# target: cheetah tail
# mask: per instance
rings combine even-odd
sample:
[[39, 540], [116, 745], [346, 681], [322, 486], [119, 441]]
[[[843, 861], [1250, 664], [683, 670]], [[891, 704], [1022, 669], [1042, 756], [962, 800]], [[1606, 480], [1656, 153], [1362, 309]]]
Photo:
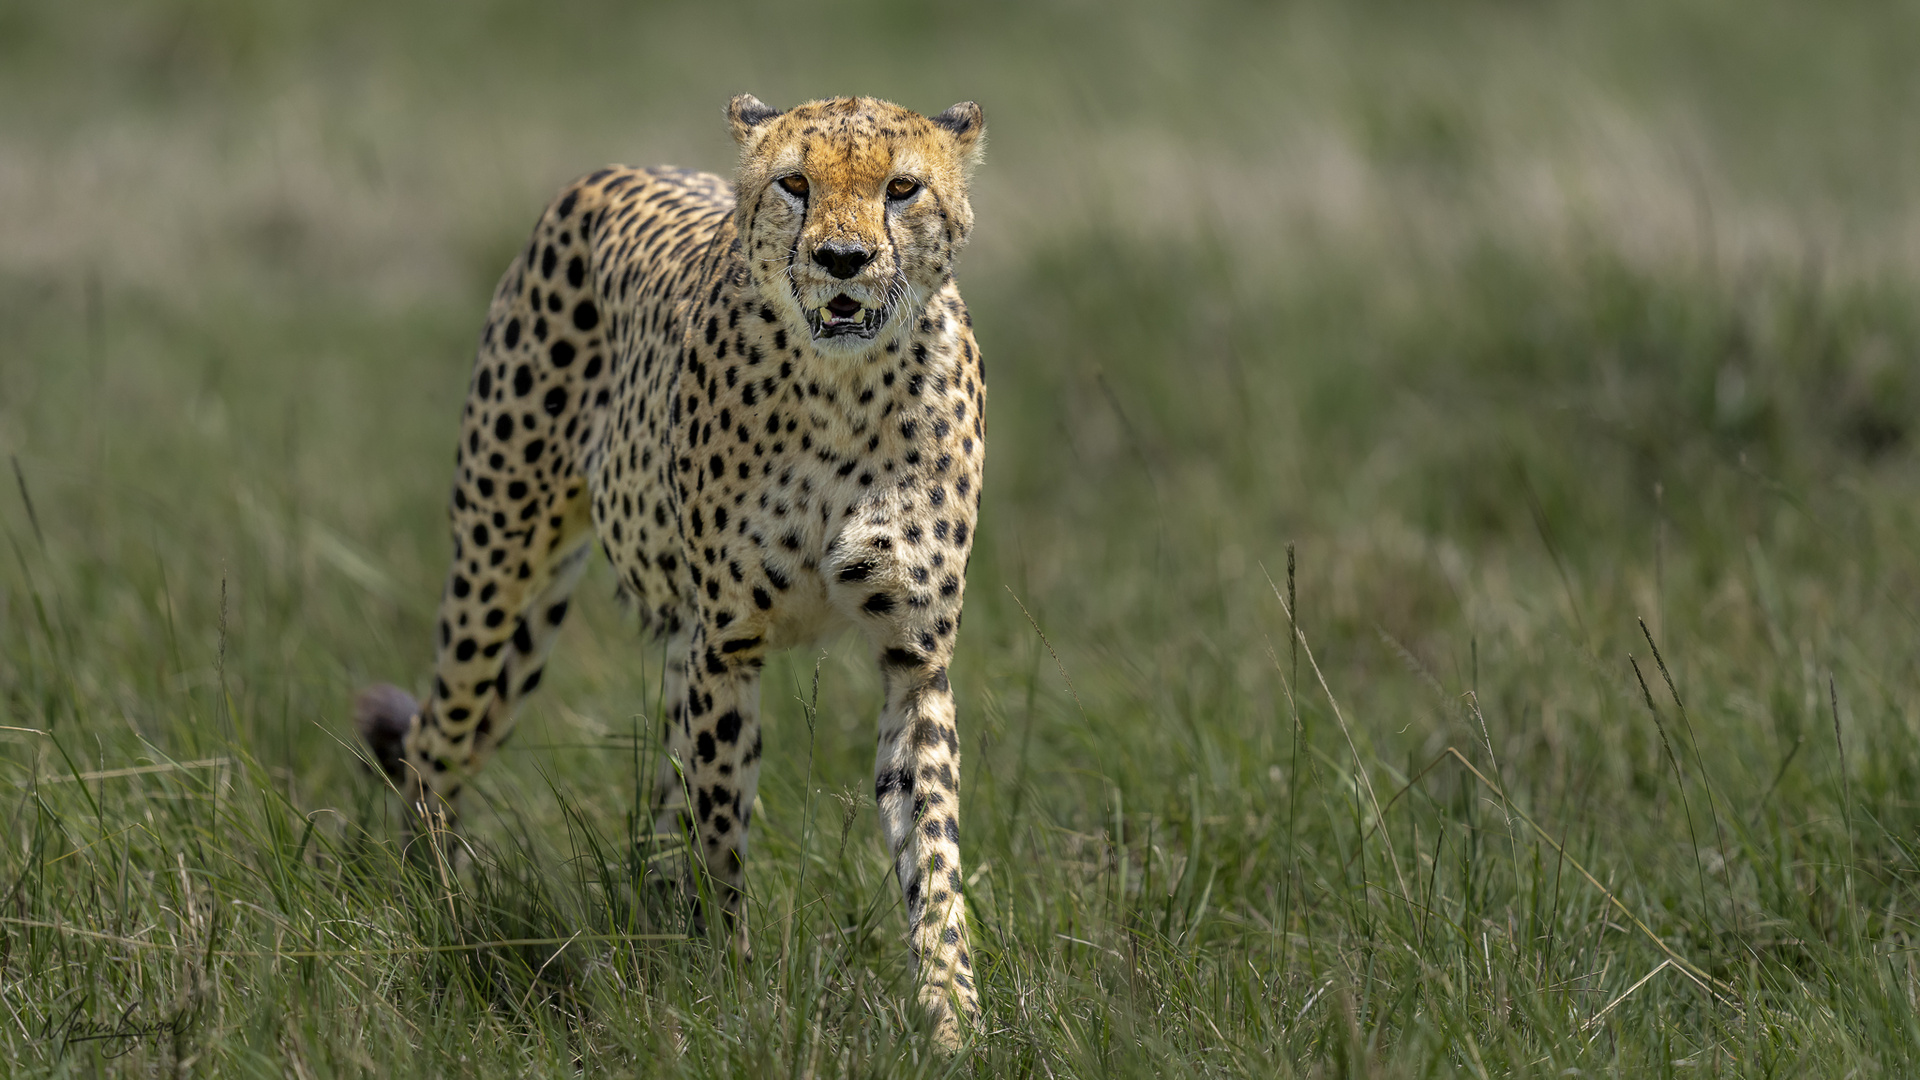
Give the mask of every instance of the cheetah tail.
[[420, 709], [419, 703], [410, 695], [396, 686], [382, 683], [364, 688], [356, 694], [354, 701], [354, 720], [356, 729], [369, 745], [380, 768], [391, 778], [397, 780], [401, 777], [405, 739]]

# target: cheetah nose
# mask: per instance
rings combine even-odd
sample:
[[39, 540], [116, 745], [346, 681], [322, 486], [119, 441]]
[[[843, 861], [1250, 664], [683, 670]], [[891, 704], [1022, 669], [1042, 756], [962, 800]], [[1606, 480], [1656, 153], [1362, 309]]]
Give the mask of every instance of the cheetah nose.
[[845, 248], [822, 245], [816, 247], [813, 253], [813, 260], [836, 278], [841, 279], [851, 278], [873, 257], [873, 253], [862, 248]]

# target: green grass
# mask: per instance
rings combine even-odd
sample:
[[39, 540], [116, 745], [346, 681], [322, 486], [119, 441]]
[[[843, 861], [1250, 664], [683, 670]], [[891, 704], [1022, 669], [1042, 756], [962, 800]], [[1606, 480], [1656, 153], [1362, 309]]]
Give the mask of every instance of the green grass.
[[[0, 1060], [10, 1074], [543, 1075], [1890, 1075], [1920, 1057], [1920, 456], [1917, 8], [1693, 3], [1128, 7], [642, 9], [636, 5], [474, 5], [458, 18], [377, 6], [172, 0], [133, 7], [19, 3], [0, 12], [0, 677]], [[989, 479], [955, 677], [966, 763], [963, 836], [987, 1029], [962, 1057], [933, 1055], [909, 1013], [901, 917], [872, 814], [870, 753], [878, 680], [851, 640], [769, 665], [767, 755], [749, 873], [755, 960], [673, 936], [681, 916], [637, 888], [630, 851], [660, 658], [593, 571], [516, 743], [471, 787], [474, 865], [458, 874], [401, 857], [397, 811], [355, 757], [346, 703], [364, 682], [423, 680], [446, 542], [443, 507], [464, 373], [491, 283], [556, 185], [607, 160], [728, 166], [721, 103], [743, 89], [774, 103], [855, 90], [929, 110], [976, 97], [992, 131], [962, 278], [991, 373]]]

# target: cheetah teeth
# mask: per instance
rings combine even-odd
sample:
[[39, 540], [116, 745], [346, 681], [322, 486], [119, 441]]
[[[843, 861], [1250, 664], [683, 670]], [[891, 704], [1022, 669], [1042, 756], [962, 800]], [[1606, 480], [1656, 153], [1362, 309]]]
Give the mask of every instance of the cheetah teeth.
[[885, 321], [888, 310], [861, 303], [851, 314], [836, 314], [830, 303], [803, 310], [815, 339], [848, 336], [871, 338]]

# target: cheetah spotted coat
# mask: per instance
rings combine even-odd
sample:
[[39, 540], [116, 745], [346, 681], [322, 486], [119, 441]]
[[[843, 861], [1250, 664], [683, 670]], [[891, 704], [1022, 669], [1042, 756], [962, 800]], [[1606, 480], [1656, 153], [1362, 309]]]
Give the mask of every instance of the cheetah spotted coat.
[[698, 857], [682, 874], [696, 906], [701, 884], [737, 926], [761, 748], [759, 675], [767, 652], [856, 627], [871, 641], [885, 680], [874, 788], [885, 839], [895, 856], [923, 1003], [948, 1045], [977, 1010], [958, 852], [959, 741], [948, 677], [980, 496], [984, 447], [982, 362], [950, 267], [972, 224], [965, 185], [985, 132], [979, 108], [968, 102], [930, 119], [873, 98], [821, 100], [781, 113], [743, 96], [728, 111], [742, 156], [734, 185], [710, 174], [668, 169], [604, 168], [568, 186], [552, 204], [498, 286], [484, 327], [464, 412], [452, 499], [454, 554], [439, 612], [432, 693], [418, 705], [388, 686], [361, 695], [360, 724], [416, 813], [449, 814], [462, 785], [509, 736], [518, 704], [535, 689], [596, 537], [650, 626], [668, 637], [666, 757], [654, 794], [656, 832], [684, 839]]

